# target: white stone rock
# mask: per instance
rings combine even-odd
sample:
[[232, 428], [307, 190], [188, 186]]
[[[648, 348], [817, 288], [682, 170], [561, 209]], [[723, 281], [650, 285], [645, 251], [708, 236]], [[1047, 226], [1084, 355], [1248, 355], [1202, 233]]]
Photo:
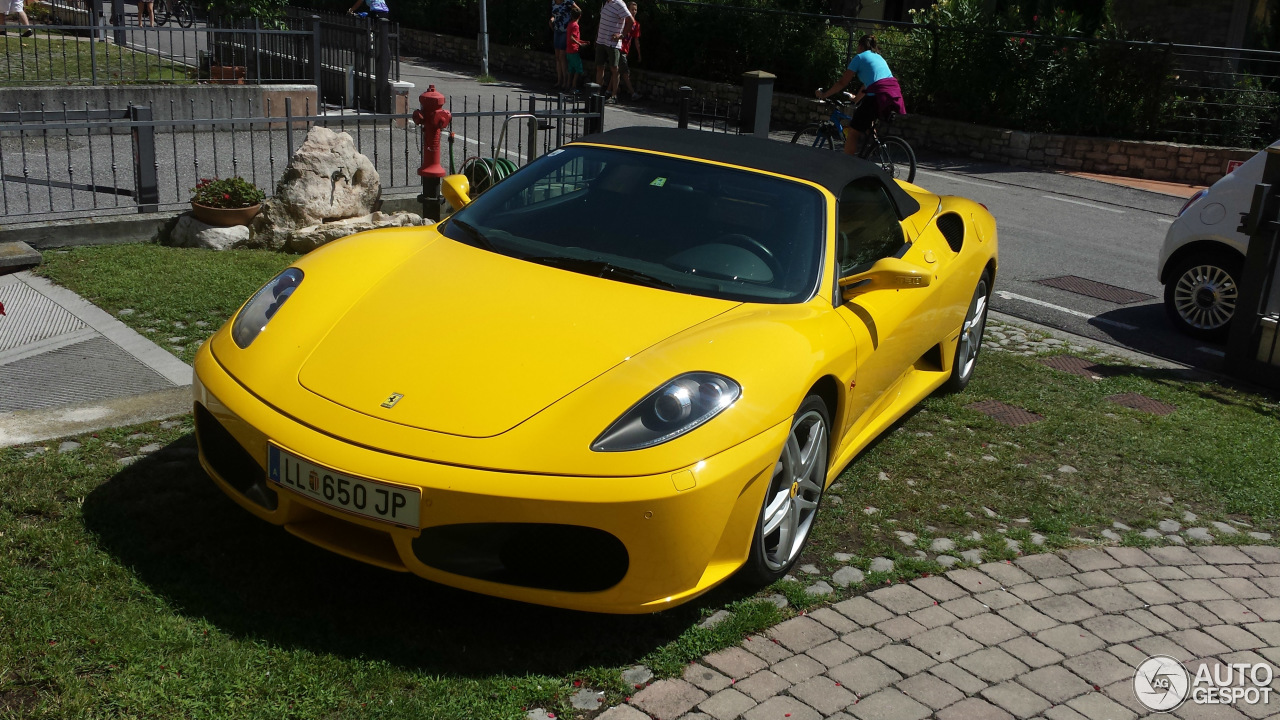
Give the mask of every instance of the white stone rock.
[[250, 240], [250, 228], [245, 225], [229, 227], [221, 227], [205, 224], [188, 213], [180, 216], [170, 233], [165, 244], [176, 247], [211, 249], [219, 251], [245, 246]]
[[952, 539], [945, 538], [934, 538], [930, 545], [930, 550], [935, 553], [943, 553], [952, 551], [955, 547], [955, 543]]
[[131, 456], [118, 459], [117, 463], [122, 466], [128, 466], [143, 458], [139, 456]]
[[832, 582], [843, 588], [862, 583], [865, 579], [864, 573], [860, 570], [856, 568], [845, 566], [836, 571], [832, 577]]
[[809, 574], [813, 575], [820, 574], [820, 570], [816, 565], [810, 564], [804, 564], [798, 568], [801, 573]]
[[1068, 465], [1063, 465], [1058, 468], [1058, 472], [1064, 474], [1073, 474], [1078, 472], [1077, 469], [1072, 466]]
[[1214, 538], [1213, 534], [1206, 528], [1202, 527], [1192, 527], [1185, 531], [1187, 536], [1195, 540], [1206, 542], [1211, 542]]
[[118, 311], [117, 316], [123, 316], [132, 315], [137, 311], [132, 308], [125, 308]]
[[1017, 552], [1021, 551], [1021, 546], [1020, 542], [1011, 538], [1005, 538], [1005, 543], [1007, 548], [1012, 551]]
[[981, 533], [975, 530], [969, 533], [968, 538], [973, 541], [978, 542], [982, 541], [983, 537]]
[[579, 710], [589, 710], [594, 711], [603, 707], [602, 702], [604, 695], [604, 691], [598, 691], [589, 688], [583, 687], [570, 696], [570, 702], [572, 707]]
[[1110, 529], [1105, 529], [1100, 532], [1100, 534], [1103, 538], [1113, 542], [1118, 542], [1122, 540], [1122, 536]]
[[866, 506], [863, 511], [865, 515], [872, 515], [879, 512], [879, 509], [871, 506]]
[[806, 594], [814, 596], [829, 596], [834, 594], [834, 589], [831, 585], [824, 581], [819, 581], [805, 589]]
[[1252, 531], [1248, 533], [1250, 537], [1256, 540], [1265, 541], [1270, 541], [1272, 538], [1272, 534], [1264, 532]]
[[43, 454], [48, 451], [46, 447], [38, 447], [30, 450], [23, 454], [24, 459], [29, 459]]
[[869, 565], [869, 570], [872, 572], [891, 572], [894, 568], [894, 562], [884, 557], [877, 557], [872, 559]]
[[969, 564], [980, 564], [983, 560], [983, 549], [979, 548], [974, 548], [960, 553], [961, 557]]
[[[647, 666], [641, 665], [636, 665], [622, 672], [621, 676], [623, 681], [629, 685], [633, 686], [649, 682], [654, 676], [652, 671]], [[726, 610], [720, 610], [702, 622], [702, 627], [712, 627], [732, 615]], [[708, 625], [712, 619], [718, 617], [721, 619], [716, 622]]]
[[1152, 528], [1148, 528], [1140, 533], [1143, 537], [1150, 539], [1159, 539], [1164, 536], [1157, 530]]
[[913, 547], [918, 539], [916, 534], [905, 531], [895, 531], [895, 534], [901, 543], [909, 547]]
[[161, 422], [159, 427], [163, 430], [167, 430], [176, 428], [182, 425], [181, 421], [171, 420], [167, 421]]
[[832, 557], [838, 562], [845, 563], [851, 560], [855, 556], [849, 553], [835, 552]]
[[1231, 525], [1222, 522], [1214, 521], [1211, 524], [1218, 533], [1226, 535], [1235, 535], [1239, 533], [1237, 529]]
[[788, 608], [789, 602], [785, 595], [779, 593], [775, 593], [762, 599], [780, 609]]
[[162, 446], [159, 444], [153, 443], [141, 447], [137, 450], [139, 454], [148, 454], [153, 453], [161, 449]]
[[989, 462], [995, 462], [998, 460], [995, 456], [989, 455], [983, 455], [982, 460]]
[[64, 441], [59, 446], [58, 453], [65, 453], [74, 451], [80, 448], [81, 444], [75, 441]]
[[927, 559], [928, 555], [925, 551], [919, 550], [914, 551], [914, 556], [918, 559]]
[[1171, 496], [1162, 496], [1160, 499], [1161, 502], [1167, 504], [1172, 504], [1174, 500]]
[[1133, 528], [1125, 524], [1118, 521], [1114, 521], [1112, 525], [1113, 529], [1125, 532], [1129, 531]]
[[1043, 546], [1046, 544], [1047, 538], [1043, 535], [1039, 533], [1030, 533], [1030, 540], [1033, 545], [1039, 546]]
[[889, 476], [883, 471], [879, 471], [878, 475], [878, 479], [883, 482], [890, 480]]
[[1157, 527], [1163, 533], [1175, 533], [1181, 530], [1182, 527], [1180, 523], [1172, 519], [1160, 520]]
[[950, 555], [940, 555], [934, 560], [944, 567], [950, 568], [960, 563], [960, 559]]
[[830, 495], [824, 499], [829, 503], [835, 505], [842, 505], [844, 501], [843, 498], [837, 495]]
[[1186, 543], [1184, 539], [1178, 535], [1174, 534], [1169, 534], [1164, 537], [1168, 541], [1178, 545], [1185, 545]]
[[527, 711], [525, 716], [526, 720], [551, 720], [554, 716], [543, 708], [534, 708], [528, 711]]
[[1189, 511], [1183, 511], [1183, 522], [1190, 523], [1194, 523], [1198, 520], [1198, 516], [1194, 513]]
[[332, 241], [357, 233], [382, 228], [416, 226], [423, 224], [423, 220], [419, 215], [405, 212], [390, 214], [375, 212], [371, 214], [328, 222], [321, 224], [299, 228], [293, 232], [285, 247], [292, 252], [306, 253]]

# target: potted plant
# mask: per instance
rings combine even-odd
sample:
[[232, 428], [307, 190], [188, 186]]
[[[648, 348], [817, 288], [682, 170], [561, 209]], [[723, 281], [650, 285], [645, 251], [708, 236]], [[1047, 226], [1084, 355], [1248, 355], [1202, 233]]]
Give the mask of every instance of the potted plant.
[[229, 178], [215, 179], [202, 178], [193, 190], [194, 195], [191, 200], [193, 217], [207, 224], [224, 227], [247, 224], [258, 212], [265, 197], [264, 192], [238, 175]]

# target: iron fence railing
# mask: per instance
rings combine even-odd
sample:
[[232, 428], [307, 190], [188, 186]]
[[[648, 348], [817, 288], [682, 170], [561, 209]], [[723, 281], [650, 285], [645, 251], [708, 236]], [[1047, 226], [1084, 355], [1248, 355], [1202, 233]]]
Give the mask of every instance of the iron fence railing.
[[678, 104], [678, 127], [714, 132], [741, 134], [742, 118], [742, 104], [740, 100], [704, 96], [695, 98], [692, 89], [686, 86], [679, 89]]
[[370, 21], [342, 16], [300, 15], [293, 11], [280, 27], [267, 27], [253, 19], [210, 18], [207, 23], [184, 29], [173, 22], [161, 27], [140, 27], [127, 23], [127, 17], [117, 17], [111, 25], [33, 25], [34, 36], [20, 39], [16, 34], [0, 39], [6, 50], [0, 60], [0, 86], [125, 85], [129, 84], [210, 82], [268, 84], [279, 83], [316, 84], [324, 103], [386, 113], [392, 111], [392, 82], [399, 79], [399, 26], [384, 20]]
[[[193, 188], [200, 178], [242, 176], [271, 195], [292, 154], [302, 145], [310, 128], [317, 125], [350, 134], [358, 151], [366, 155], [377, 169], [384, 195], [421, 191], [422, 134], [409, 113], [374, 113], [313, 107], [308, 99], [299, 106], [287, 97], [284, 102], [204, 107], [193, 101], [160, 106], [24, 108], [0, 113], [0, 224], [185, 209]], [[513, 99], [472, 97], [455, 99], [452, 131], [457, 158], [445, 164], [456, 168], [473, 156], [502, 157], [518, 164], [576, 139], [603, 120], [603, 110], [589, 111], [586, 102], [560, 97], [531, 96]]]

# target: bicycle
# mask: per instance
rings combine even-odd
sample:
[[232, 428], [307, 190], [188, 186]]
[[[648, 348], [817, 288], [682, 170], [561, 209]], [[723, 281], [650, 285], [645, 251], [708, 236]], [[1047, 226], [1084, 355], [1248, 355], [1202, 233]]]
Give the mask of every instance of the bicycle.
[[[857, 157], [873, 161], [893, 177], [909, 183], [913, 182], [918, 168], [914, 151], [904, 139], [898, 136], [880, 136], [878, 132], [879, 120], [873, 122]], [[818, 101], [832, 108], [832, 115], [822, 123], [808, 125], [796, 132], [791, 141], [794, 144], [805, 144], [814, 147], [843, 151], [845, 136], [845, 124], [853, 117], [843, 111], [844, 104], [852, 101], [853, 97], [849, 92], [841, 93], [843, 103], [829, 98]]]
[[[191, 28], [195, 21], [194, 11], [188, 0], [155, 0], [155, 24], [162, 27], [172, 18], [182, 28]], [[169, 2], [173, 3], [171, 10]]]

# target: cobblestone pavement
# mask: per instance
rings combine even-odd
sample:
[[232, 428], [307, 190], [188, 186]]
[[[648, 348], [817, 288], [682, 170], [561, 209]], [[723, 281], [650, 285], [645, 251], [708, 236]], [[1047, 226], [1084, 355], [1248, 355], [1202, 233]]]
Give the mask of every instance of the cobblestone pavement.
[[[976, 720], [1020, 718], [1123, 720], [1151, 715], [1134, 694], [1136, 666], [1151, 655], [1169, 655], [1184, 663], [1193, 678], [1201, 664], [1224, 671], [1227, 663], [1280, 663], [1280, 549], [1273, 546], [1107, 547], [1031, 555], [1009, 562], [991, 563], [885, 587], [784, 622], [735, 646], [706, 656], [688, 667], [682, 678], [657, 681], [637, 692], [628, 703], [608, 709], [597, 720], [819, 720], [924, 720]], [[1200, 705], [1187, 702], [1172, 713], [1179, 719], [1280, 717], [1280, 698], [1268, 704]], [[1280, 673], [1269, 687], [1280, 688]]]

